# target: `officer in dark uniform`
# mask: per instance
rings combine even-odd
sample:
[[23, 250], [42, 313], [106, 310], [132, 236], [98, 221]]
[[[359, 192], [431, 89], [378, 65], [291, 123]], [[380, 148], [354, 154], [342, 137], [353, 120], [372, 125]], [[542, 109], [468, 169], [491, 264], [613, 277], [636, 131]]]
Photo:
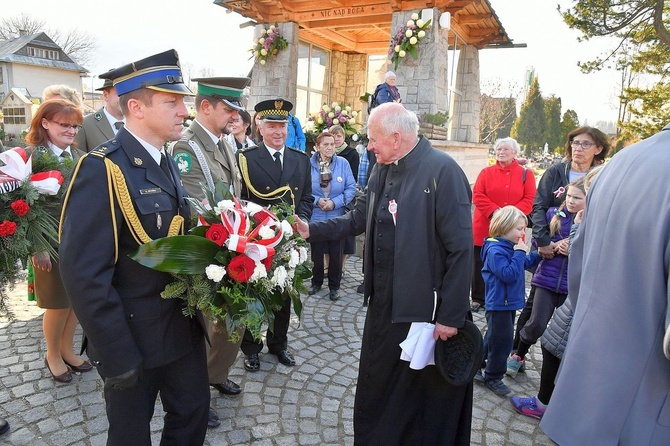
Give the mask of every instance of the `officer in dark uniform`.
[[195, 317], [184, 317], [182, 300], [164, 300], [159, 295], [172, 280], [171, 275], [144, 267], [128, 258], [140, 245], [154, 239], [183, 233], [189, 217], [189, 209], [176, 164], [163, 150], [164, 142], [181, 138], [182, 121], [188, 114], [182, 98], [193, 93], [183, 84], [177, 52], [170, 50], [108, 72], [104, 76], [112, 80], [119, 95], [126, 122], [115, 138], [82, 158], [64, 200], [61, 222], [60, 258], [62, 278], [80, 322], [88, 338], [88, 352], [104, 381], [104, 393], [109, 424], [107, 445], [151, 445], [150, 423], [158, 393], [166, 412], [161, 444], [178, 445], [202, 445], [206, 434], [209, 400], [203, 320], [200, 314]]
[[[242, 198], [266, 206], [284, 201], [293, 205], [296, 214], [307, 221], [311, 217], [313, 202], [311, 183], [311, 168], [309, 159], [304, 152], [286, 147], [288, 115], [293, 106], [290, 102], [282, 99], [261, 101], [254, 107], [260, 122], [259, 128], [264, 141], [258, 146], [237, 152], [238, 165], [242, 174]], [[282, 308], [275, 312], [274, 331], [268, 331], [266, 338], [269, 353], [276, 355], [280, 363], [289, 366], [295, 365], [295, 360], [287, 348], [287, 333], [290, 320], [290, 298], [286, 297]], [[260, 369], [259, 354], [263, 347], [262, 341], [253, 338], [252, 334], [246, 330], [240, 349], [247, 356], [243, 366], [249, 371], [256, 371]]]
[[95, 112], [84, 117], [81, 128], [76, 137], [75, 141], [77, 148], [85, 152], [89, 152], [100, 145], [109, 140], [114, 138], [123, 123], [123, 116], [119, 102], [119, 98], [113, 85], [111, 79], [105, 79], [103, 86], [95, 90], [102, 92], [105, 105]]

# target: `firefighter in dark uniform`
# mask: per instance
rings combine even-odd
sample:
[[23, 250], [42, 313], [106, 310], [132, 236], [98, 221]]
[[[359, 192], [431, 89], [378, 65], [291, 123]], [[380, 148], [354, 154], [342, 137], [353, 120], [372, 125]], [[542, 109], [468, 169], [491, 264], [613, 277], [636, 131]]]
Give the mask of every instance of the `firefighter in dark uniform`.
[[183, 119], [188, 115], [182, 97], [193, 94], [183, 83], [176, 51], [170, 50], [110, 71], [103, 76], [113, 80], [127, 122], [113, 139], [80, 159], [64, 201], [59, 252], [62, 278], [76, 314], [88, 338], [88, 352], [104, 381], [104, 393], [109, 424], [107, 445], [151, 445], [150, 423], [159, 392], [165, 413], [161, 445], [202, 445], [206, 434], [209, 400], [205, 345], [205, 331], [202, 316], [186, 317], [182, 312], [184, 305], [182, 300], [161, 298], [160, 294], [172, 280], [171, 275], [144, 267], [128, 257], [142, 244], [154, 239], [184, 233], [189, 217], [189, 209], [176, 164], [163, 150], [164, 142], [180, 139]]
[[[304, 152], [286, 147], [288, 115], [293, 106], [289, 101], [278, 99], [261, 101], [254, 107], [260, 122], [259, 128], [264, 141], [258, 146], [237, 152], [238, 164], [243, 178], [241, 198], [266, 206], [284, 201], [293, 205], [295, 213], [308, 221], [312, 214], [313, 201], [311, 183], [311, 168], [308, 156]], [[283, 307], [275, 313], [274, 330], [267, 332], [266, 340], [269, 353], [277, 356], [279, 362], [287, 366], [295, 366], [295, 360], [288, 350], [287, 335], [290, 319], [291, 300], [286, 296]], [[262, 341], [254, 338], [247, 329], [240, 348], [246, 356], [244, 364], [245, 369], [252, 372], [260, 369], [259, 354], [263, 347]]]

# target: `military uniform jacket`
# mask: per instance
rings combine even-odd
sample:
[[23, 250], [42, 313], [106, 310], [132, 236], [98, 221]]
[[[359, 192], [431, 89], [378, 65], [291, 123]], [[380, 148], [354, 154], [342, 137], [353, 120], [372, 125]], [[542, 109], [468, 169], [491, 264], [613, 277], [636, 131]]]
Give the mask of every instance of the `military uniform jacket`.
[[180, 214], [188, 221], [189, 209], [175, 164], [168, 158], [173, 179], [172, 183], [144, 148], [132, 135], [122, 128], [115, 139], [99, 149], [88, 154], [80, 160], [63, 205], [60, 249], [61, 275], [73, 307], [88, 338], [90, 346], [103, 376], [115, 376], [126, 372], [135, 367], [152, 368], [167, 364], [190, 352], [203, 339], [202, 316], [191, 318], [182, 315], [183, 303], [179, 299], [164, 300], [159, 295], [172, 280], [171, 275], [147, 268], [132, 260], [128, 255], [135, 252], [139, 245], [130, 229], [114, 192], [105, 162], [106, 157], [122, 171], [130, 199], [125, 208], [132, 208], [147, 236], [154, 239], [166, 236], [173, 216]]
[[[205, 130], [197, 121], [193, 121], [190, 127], [185, 130], [181, 139], [175, 143], [170, 151], [178, 167], [184, 186], [191, 197], [201, 200], [205, 197], [200, 185], [201, 183], [208, 187], [204, 169], [209, 169], [213, 183], [219, 180], [232, 186], [232, 191], [238, 198], [241, 191], [241, 176], [231, 147], [222, 140], [219, 147], [215, 144]], [[204, 165], [200, 161], [193, 146], [196, 145], [203, 157]]]
[[[259, 204], [263, 206], [268, 206], [283, 201], [293, 204], [296, 214], [308, 221], [312, 213], [313, 202], [311, 182], [311, 168], [308, 156], [303, 152], [288, 147], [284, 149], [283, 169], [280, 177], [277, 173], [275, 162], [263, 142], [257, 147], [250, 148], [244, 151], [238, 151], [236, 155], [241, 170], [245, 167], [239, 158], [245, 157], [249, 183], [257, 194], [249, 188], [243, 172], [242, 198]], [[259, 195], [268, 194], [287, 184], [290, 188], [293, 195], [293, 202], [288, 191], [280, 198], [263, 197]]]
[[82, 126], [75, 139], [76, 146], [81, 150], [85, 152], [89, 152], [105, 142], [114, 138], [115, 134], [104, 112], [104, 107], [98, 110], [94, 113], [88, 115], [83, 118]]

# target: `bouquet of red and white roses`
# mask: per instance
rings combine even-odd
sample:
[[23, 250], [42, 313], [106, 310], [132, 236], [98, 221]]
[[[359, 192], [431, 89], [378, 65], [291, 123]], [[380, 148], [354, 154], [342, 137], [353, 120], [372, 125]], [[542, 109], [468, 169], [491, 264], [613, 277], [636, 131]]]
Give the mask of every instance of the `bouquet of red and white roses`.
[[269, 210], [254, 203], [240, 201], [230, 194], [225, 184], [217, 183], [214, 194], [204, 188], [207, 199], [202, 203], [190, 198], [190, 203], [198, 212], [200, 225], [191, 230], [189, 235], [162, 238], [142, 245], [132, 258], [147, 267], [174, 274], [177, 280], [169, 285], [161, 295], [165, 298], [180, 298], [186, 301], [185, 313], [192, 316], [197, 308], [206, 316], [218, 323], [225, 323], [232, 340], [236, 340], [238, 327], [246, 327], [259, 340], [265, 323], [272, 329], [274, 322], [273, 310], [279, 309], [286, 298], [292, 298], [295, 313], [300, 316], [301, 309], [300, 292], [307, 292], [303, 281], [311, 276], [311, 265], [308, 259], [307, 243], [293, 229], [293, 213], [289, 205], [282, 205]]
[[26, 149], [18, 147], [0, 153], [0, 296], [4, 296], [3, 291], [6, 286], [10, 286], [19, 279], [27, 261], [33, 253], [46, 251], [53, 258], [58, 257], [56, 252], [58, 221], [53, 215], [58, 207], [62, 192], [61, 184], [72, 171], [73, 163], [71, 159], [60, 161], [58, 157], [49, 150], [44, 148]]

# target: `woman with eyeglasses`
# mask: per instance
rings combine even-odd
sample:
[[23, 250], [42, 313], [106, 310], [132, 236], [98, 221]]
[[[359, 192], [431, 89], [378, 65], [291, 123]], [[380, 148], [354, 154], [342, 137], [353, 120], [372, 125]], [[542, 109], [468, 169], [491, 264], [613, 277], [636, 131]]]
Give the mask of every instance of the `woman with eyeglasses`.
[[[34, 282], [37, 305], [45, 310], [43, 317], [43, 329], [46, 345], [45, 365], [55, 381], [64, 383], [72, 380], [71, 371], [84, 372], [92, 370], [91, 364], [74, 353], [73, 342], [77, 321], [61, 279], [57, 260], [52, 258], [46, 252], [34, 253], [32, 260], [34, 271]], [[62, 99], [51, 99], [42, 103], [33, 117], [30, 125], [30, 129], [25, 139], [30, 144], [32, 151], [51, 151], [61, 162], [70, 164], [85, 154], [72, 146], [82, 121], [82, 113], [80, 108], [73, 103]], [[60, 205], [53, 210], [53, 216], [59, 221], [61, 209]], [[65, 190], [67, 184], [63, 183], [58, 193], [60, 196]]]
[[[585, 176], [591, 168], [603, 163], [611, 147], [608, 136], [597, 128], [583, 126], [572, 131], [568, 134], [565, 146], [566, 156], [562, 161], [549, 167], [542, 176], [538, 185], [531, 214], [533, 238], [537, 245], [538, 252], [543, 259], [552, 259], [559, 248], [557, 244], [552, 242], [549, 227], [545, 216], [550, 207], [559, 207], [565, 200], [567, 185], [576, 179]], [[518, 348], [520, 331], [528, 320], [530, 316], [534, 297], [535, 287], [531, 287], [527, 302], [518, 319], [514, 342], [514, 349]], [[514, 377], [518, 371], [524, 369], [523, 363], [516, 360], [514, 353], [508, 360], [507, 374]]]
[[237, 116], [231, 119], [228, 124], [227, 129], [230, 132], [224, 137], [231, 146], [235, 152], [257, 146], [249, 136], [251, 135], [251, 117], [249, 113], [245, 111], [239, 111]]

